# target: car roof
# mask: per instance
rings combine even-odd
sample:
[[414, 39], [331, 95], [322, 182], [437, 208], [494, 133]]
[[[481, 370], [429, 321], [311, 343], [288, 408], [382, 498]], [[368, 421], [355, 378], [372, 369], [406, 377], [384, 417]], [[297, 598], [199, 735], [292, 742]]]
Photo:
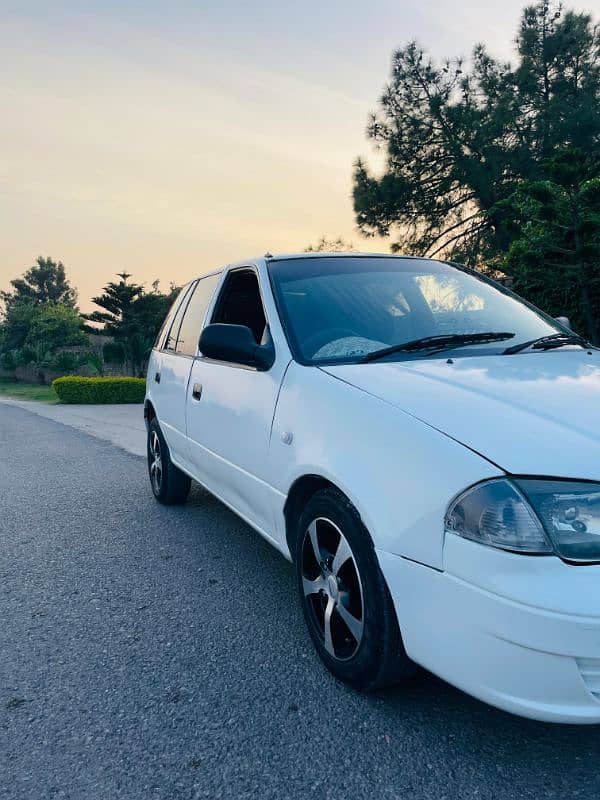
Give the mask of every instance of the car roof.
[[289, 260], [330, 259], [357, 258], [368, 258], [404, 260], [434, 261], [440, 264], [439, 260], [422, 256], [418, 256], [373, 252], [357, 252], [353, 251], [341, 252], [324, 252], [313, 251], [309, 252], [282, 253], [274, 255], [268, 252], [261, 256], [238, 260], [196, 277], [194, 280], [234, 269], [246, 268], [254, 266], [265, 266], [271, 263]]
[[375, 252], [367, 252], [345, 251], [346, 252], [308, 251], [310, 252], [290, 253], [272, 255], [268, 253], [263, 257], [267, 261], [273, 261], [318, 258], [353, 258], [358, 257], [363, 258], [367, 257], [374, 258], [402, 259], [431, 260], [420, 256], [415, 256]]
[[366, 258], [405, 260], [434, 261], [435, 259], [419, 256], [373, 252], [357, 252], [353, 251], [339, 252], [327, 252], [312, 251], [308, 252], [296, 252], [276, 254], [266, 253], [261, 257], [243, 260], [228, 264], [225, 268], [228, 269], [260, 264], [267, 265], [270, 263], [292, 260], [329, 259]]

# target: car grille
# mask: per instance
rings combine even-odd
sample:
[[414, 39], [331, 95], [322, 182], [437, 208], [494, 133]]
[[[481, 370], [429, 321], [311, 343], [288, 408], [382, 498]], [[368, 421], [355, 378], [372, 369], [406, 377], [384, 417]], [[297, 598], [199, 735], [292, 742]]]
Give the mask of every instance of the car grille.
[[600, 701], [600, 659], [581, 658], [576, 660], [581, 676], [585, 684], [589, 691], [596, 699]]

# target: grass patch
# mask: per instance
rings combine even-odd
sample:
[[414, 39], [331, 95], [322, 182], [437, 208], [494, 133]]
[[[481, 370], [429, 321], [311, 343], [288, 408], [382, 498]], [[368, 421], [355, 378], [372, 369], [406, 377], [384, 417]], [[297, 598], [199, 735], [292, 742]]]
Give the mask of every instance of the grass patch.
[[59, 399], [51, 386], [32, 383], [10, 381], [0, 379], [0, 397], [12, 397], [25, 400], [29, 400], [50, 403], [58, 403]]

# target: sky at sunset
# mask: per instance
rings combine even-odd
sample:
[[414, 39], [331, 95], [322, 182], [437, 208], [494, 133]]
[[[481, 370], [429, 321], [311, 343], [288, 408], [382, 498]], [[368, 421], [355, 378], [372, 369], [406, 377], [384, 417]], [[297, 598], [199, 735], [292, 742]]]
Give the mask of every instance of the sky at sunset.
[[[262, 253], [301, 250], [324, 234], [348, 239], [363, 250], [387, 249], [389, 243], [363, 239], [355, 230], [351, 199], [351, 176], [354, 157], [373, 153], [365, 137], [365, 124], [387, 78], [391, 51], [415, 37], [437, 57], [469, 54], [474, 42], [485, 41], [494, 55], [509, 58], [522, 1], [494, 2], [339, 0], [187, 2], [34, 2], [0, 2], [0, 289], [43, 254], [63, 261], [79, 294], [82, 310], [90, 310], [90, 297], [124, 268], [140, 282], [179, 283], [226, 262]], [[569, 2], [568, 7], [586, 10], [594, 3]]]

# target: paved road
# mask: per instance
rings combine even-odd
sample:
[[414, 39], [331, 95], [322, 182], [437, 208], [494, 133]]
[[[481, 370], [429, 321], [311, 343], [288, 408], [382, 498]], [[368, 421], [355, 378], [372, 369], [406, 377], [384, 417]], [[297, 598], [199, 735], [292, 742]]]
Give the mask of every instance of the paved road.
[[108, 441], [134, 454], [144, 456], [146, 452], [146, 433], [143, 415], [143, 404], [55, 404], [0, 397], [0, 415], [4, 404], [20, 407], [39, 415], [56, 421]]
[[4, 800], [81, 800], [229, 798], [335, 798], [341, 800], [408, 798], [494, 798], [597, 798], [600, 794], [600, 728], [555, 726], [522, 720], [487, 707], [423, 672], [406, 687], [380, 696], [360, 696], [340, 685], [321, 668], [304, 631], [289, 564], [232, 514], [199, 488], [185, 507], [166, 509], [155, 503], [146, 484], [144, 461], [111, 445], [19, 408], [0, 406], [0, 797]]

